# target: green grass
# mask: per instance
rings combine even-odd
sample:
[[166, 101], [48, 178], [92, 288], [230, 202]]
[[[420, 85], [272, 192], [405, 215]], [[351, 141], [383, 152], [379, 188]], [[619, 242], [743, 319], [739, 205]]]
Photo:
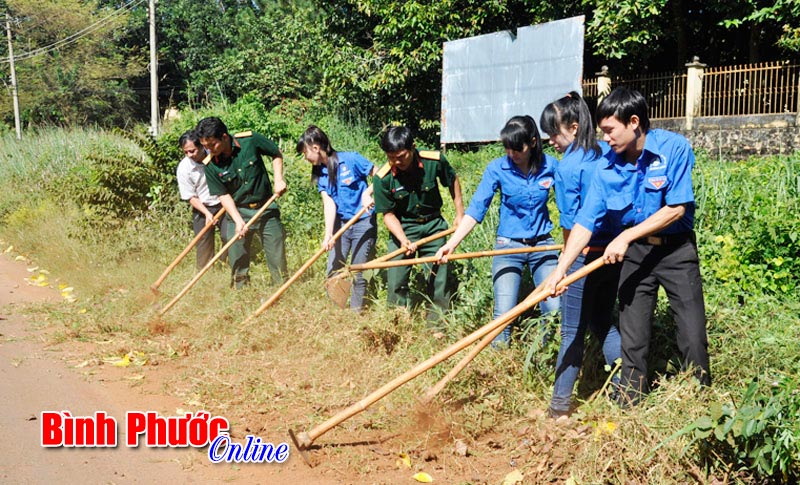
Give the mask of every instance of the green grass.
[[[310, 428], [491, 319], [490, 259], [474, 260], [459, 266], [461, 281], [457, 306], [447, 317], [445, 339], [436, 339], [423, 323], [422, 313], [386, 308], [384, 290], [378, 281], [374, 304], [359, 317], [333, 307], [323, 295], [324, 262], [318, 262], [265, 314], [246, 327], [241, 322], [273, 292], [262, 257], [255, 261], [252, 287], [242, 292], [230, 292], [228, 268], [217, 267], [161, 320], [148, 287], [191, 238], [189, 207], [178, 200], [170, 184], [150, 210], [137, 212], [110, 227], [94, 224], [86, 208], [61, 195], [82, 190], [69, 176], [90, 170], [89, 154], [109, 147], [141, 158], [141, 148], [112, 133], [52, 129], [19, 143], [7, 136], [0, 141], [9, 162], [0, 164], [0, 237], [51, 273], [51, 281], [74, 286], [78, 302], [29, 307], [30, 314], [46, 320], [55, 341], [114, 342], [97, 346], [95, 358], [142, 350], [150, 359], [184, 369], [165, 388], [188, 401], [201, 403], [210, 411], [232, 417], [235, 427]], [[489, 438], [507, 448], [519, 447], [519, 430], [525, 428], [530, 443], [517, 452], [521, 470], [538, 481], [574, 479], [577, 483], [710, 481], [712, 477], [744, 481], [769, 479], [707, 442], [690, 444], [690, 436], [670, 437], [705, 414], [713, 403], [737, 402], [752, 379], [800, 378], [797, 272], [784, 271], [800, 264], [791, 234], [798, 231], [800, 171], [796, 157], [776, 157], [724, 164], [701, 155], [694, 176], [698, 204], [697, 225], [705, 289], [714, 387], [701, 392], [685, 375], [673, 376], [667, 363], [676, 359], [673, 324], [663, 294], [658, 306], [652, 360], [659, 385], [640, 408], [622, 412], [601, 396], [579, 408], [578, 425], [560, 428], [540, 416], [550, 397], [555, 344], [529, 358], [527, 349], [536, 338], [518, 339], [508, 352], [484, 352], [440, 396], [434, 420], [446, 427], [450, 437], [467, 439], [476, 455], [489, 459], [500, 452], [484, 445]], [[357, 436], [365, 427], [385, 435], [402, 430], [391, 451], [421, 450], [432, 436], [417, 423], [416, 399], [450, 369], [440, 365], [330, 433], [339, 436]], [[319, 246], [323, 218], [319, 196], [309, 182], [309, 165], [295, 156], [291, 139], [282, 140], [290, 192], [280, 201], [288, 233], [289, 270], [299, 267]], [[487, 162], [503, 152], [493, 144], [473, 152], [448, 151], [447, 156], [460, 175], [467, 203]], [[380, 164], [375, 138], [357, 126], [327, 121], [325, 127], [338, 150], [358, 150]], [[496, 203], [485, 219], [461, 245], [463, 251], [492, 248], [497, 220]], [[162, 285], [161, 305], [177, 293], [194, 274], [192, 254]], [[358, 450], [325, 451], [361, 471], [375, 466]], [[584, 375], [589, 389], [579, 395], [584, 400], [605, 381], [603, 372]], [[386, 230], [380, 227], [378, 254], [385, 252]], [[786, 421], [794, 436], [800, 435], [797, 419]], [[452, 221], [453, 205], [446, 201], [445, 217]], [[183, 126], [167, 127], [168, 136], [174, 136]], [[618, 429], [605, 432], [610, 421]]]

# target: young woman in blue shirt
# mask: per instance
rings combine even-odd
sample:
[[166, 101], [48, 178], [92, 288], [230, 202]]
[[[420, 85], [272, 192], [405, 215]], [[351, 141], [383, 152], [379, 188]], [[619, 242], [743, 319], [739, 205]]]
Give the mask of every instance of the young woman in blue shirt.
[[[327, 271], [328, 278], [345, 265], [348, 257], [352, 252], [351, 264], [362, 264], [373, 258], [377, 233], [376, 217], [374, 213], [366, 213], [335, 242], [331, 241], [333, 234], [344, 224], [356, 215], [362, 207], [369, 207], [373, 206], [371, 178], [375, 171], [375, 166], [358, 152], [338, 152], [334, 150], [325, 132], [316, 126], [310, 125], [300, 138], [296, 146], [297, 153], [303, 155], [312, 165], [312, 182], [315, 182], [323, 202], [325, 225], [325, 235], [321, 246], [329, 252]], [[366, 290], [366, 282], [360, 272], [355, 275], [350, 301], [351, 309], [358, 312], [362, 309]]]
[[[535, 246], [553, 245], [554, 241], [550, 234], [553, 228], [547, 207], [547, 200], [554, 178], [555, 159], [543, 153], [541, 138], [535, 122], [531, 116], [515, 116], [509, 120], [501, 131], [501, 139], [507, 154], [491, 161], [486, 168], [463, 219], [452, 236], [437, 254], [441, 262], [447, 262], [447, 257], [485, 216], [496, 191], [500, 193], [501, 202], [495, 249], [505, 249]], [[494, 319], [512, 309], [518, 302], [519, 288], [523, 272], [527, 266], [535, 285], [542, 283], [557, 264], [558, 251], [537, 252], [502, 255], [493, 257], [492, 270], [494, 297]], [[551, 298], [539, 304], [542, 316], [554, 314], [559, 308], [559, 298]], [[510, 337], [510, 325], [495, 340], [494, 345], [508, 344]]]
[[[613, 368], [620, 357], [620, 337], [613, 313], [619, 276], [619, 265], [609, 265], [572, 284], [561, 297], [561, 342], [556, 365], [554, 389], [548, 415], [555, 417], [570, 414], [572, 393], [584, 356], [584, 338], [588, 328], [601, 344], [606, 363]], [[587, 105], [577, 92], [572, 92], [546, 106], [540, 118], [541, 130], [549, 135], [549, 143], [563, 156], [555, 171], [555, 192], [565, 244], [568, 240], [577, 214], [587, 198], [590, 184], [604, 153], [609, 150], [608, 145], [597, 141], [591, 115]], [[603, 218], [596, 224], [590, 242], [568, 270], [570, 274], [603, 255], [604, 248], [622, 229], [610, 218]], [[616, 372], [612, 380], [616, 386], [620, 379]]]

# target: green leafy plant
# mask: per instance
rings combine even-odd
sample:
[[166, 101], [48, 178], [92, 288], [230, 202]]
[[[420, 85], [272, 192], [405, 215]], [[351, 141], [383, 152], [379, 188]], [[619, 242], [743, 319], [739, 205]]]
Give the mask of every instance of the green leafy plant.
[[785, 377], [766, 385], [756, 379], [751, 382], [738, 404], [733, 402], [715, 402], [710, 405], [706, 414], [702, 415], [670, 438], [685, 435], [692, 439], [686, 449], [696, 445], [705, 461], [721, 461], [749, 470], [766, 479], [777, 479], [785, 482], [800, 479], [800, 423], [797, 418], [800, 411], [800, 393], [795, 379]]

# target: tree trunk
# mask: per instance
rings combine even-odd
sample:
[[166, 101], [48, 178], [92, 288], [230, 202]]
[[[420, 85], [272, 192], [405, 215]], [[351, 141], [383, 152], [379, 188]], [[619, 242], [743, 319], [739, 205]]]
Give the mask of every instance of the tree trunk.
[[685, 62], [689, 62], [692, 55], [701, 55], [695, 52], [688, 53], [687, 30], [687, 26], [688, 20], [686, 16], [686, 10], [683, 0], [673, 0], [669, 2], [670, 5], [675, 35], [676, 47], [676, 55], [674, 58], [675, 68], [682, 68]]

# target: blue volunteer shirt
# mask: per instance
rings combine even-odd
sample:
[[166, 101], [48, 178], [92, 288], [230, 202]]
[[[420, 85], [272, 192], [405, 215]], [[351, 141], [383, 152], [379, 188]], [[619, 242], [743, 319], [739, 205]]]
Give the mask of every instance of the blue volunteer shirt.
[[[597, 170], [603, 163], [603, 157], [610, 149], [607, 143], [600, 141], [601, 155], [597, 155], [593, 150], [586, 151], [572, 144], [557, 165], [555, 172], [555, 198], [560, 214], [560, 224], [563, 229], [571, 230], [579, 210], [586, 202], [592, 179]], [[607, 244], [621, 232], [621, 227], [615, 225], [613, 219], [609, 217], [604, 217], [596, 222], [592, 229], [593, 234], [589, 246], [603, 246]]]
[[[362, 207], [361, 196], [368, 187], [370, 174], [375, 166], [358, 152], [337, 152], [339, 162], [336, 186], [330, 186], [327, 167], [322, 165], [317, 185], [318, 191], [327, 193], [334, 201], [337, 207], [337, 214], [341, 219], [346, 221], [355, 216]], [[369, 217], [369, 214], [365, 214], [360, 218]]]
[[635, 165], [625, 161], [622, 156], [610, 151], [600, 160], [601, 166], [593, 178], [586, 204], [580, 209], [575, 222], [586, 228], [594, 228], [595, 222], [607, 215], [623, 228], [639, 224], [666, 205], [686, 204], [686, 210], [683, 217], [656, 235], [677, 234], [692, 231], [695, 208], [691, 174], [695, 161], [694, 153], [688, 141], [682, 135], [659, 129], [652, 129], [647, 132], [644, 148]]
[[543, 166], [536, 172], [524, 174], [507, 155], [490, 162], [484, 172], [481, 181], [472, 198], [466, 213], [477, 221], [482, 222], [496, 192], [499, 188], [501, 197], [497, 235], [514, 239], [532, 238], [550, 233], [553, 227], [547, 207], [548, 194], [554, 180], [555, 158], [545, 154]]

